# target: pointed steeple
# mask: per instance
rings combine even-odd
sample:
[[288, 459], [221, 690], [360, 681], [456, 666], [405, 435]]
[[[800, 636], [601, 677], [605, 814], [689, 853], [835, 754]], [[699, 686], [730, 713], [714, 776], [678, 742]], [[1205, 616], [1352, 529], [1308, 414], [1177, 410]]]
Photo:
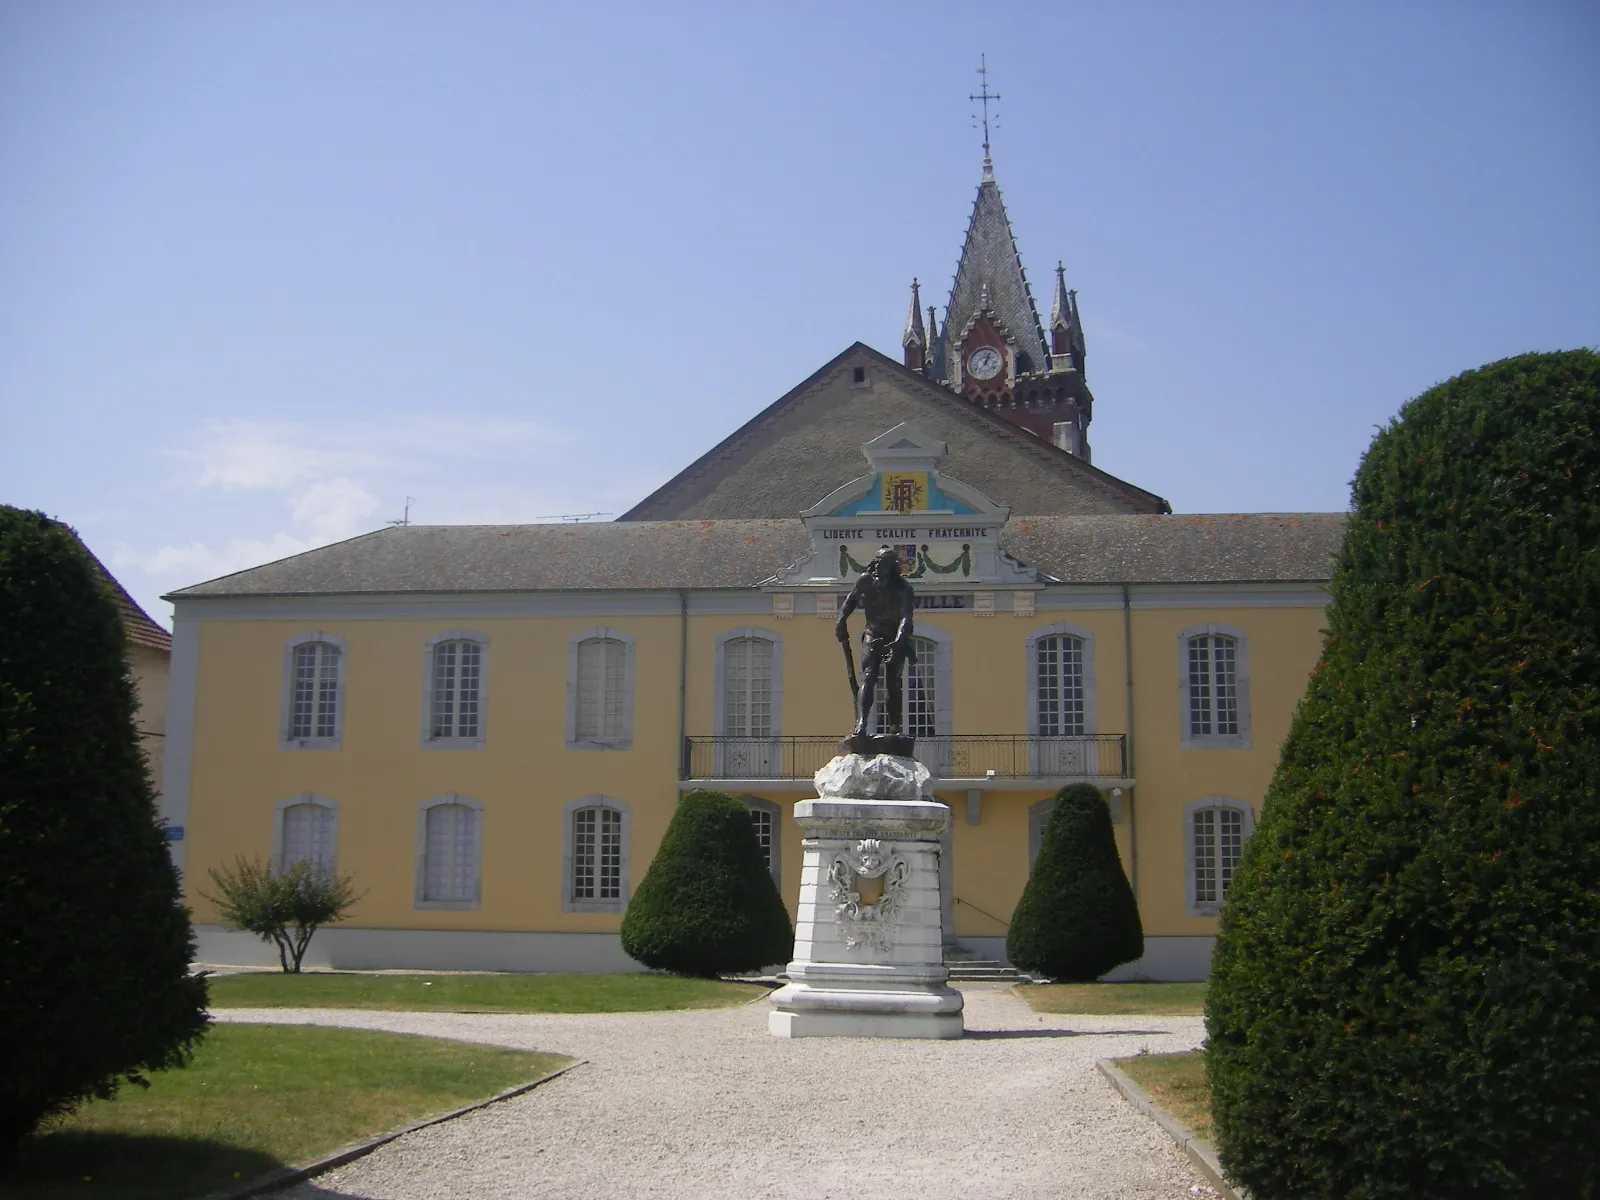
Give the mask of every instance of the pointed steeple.
[[945, 343], [937, 324], [935, 307], [931, 305], [927, 307], [927, 339], [926, 371], [931, 378], [942, 381], [945, 377]]
[[1050, 318], [1050, 333], [1052, 366], [1059, 368], [1067, 363], [1056, 361], [1071, 355], [1072, 314], [1071, 306], [1064, 280], [1064, 265], [1058, 261]]
[[1086, 346], [1074, 288], [1067, 293], [1070, 309], [1071, 335], [1071, 347], [1074, 363], [1081, 376], [1086, 374]]
[[905, 329], [902, 338], [904, 353], [904, 365], [911, 369], [920, 371], [924, 368], [926, 361], [927, 338], [922, 319], [918, 281], [914, 278], [911, 287], [911, 295]]
[[980, 183], [956, 273], [944, 324], [946, 338], [959, 337], [981, 310], [985, 290], [990, 311], [1016, 341], [1018, 373], [1044, 370], [1048, 360], [1047, 344], [997, 183], [988, 169]]

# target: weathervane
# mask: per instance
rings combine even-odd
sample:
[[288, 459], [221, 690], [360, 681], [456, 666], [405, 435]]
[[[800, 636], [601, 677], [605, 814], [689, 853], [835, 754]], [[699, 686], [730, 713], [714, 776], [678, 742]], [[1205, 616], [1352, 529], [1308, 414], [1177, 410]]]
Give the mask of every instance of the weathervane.
[[[993, 171], [990, 153], [990, 132], [988, 108], [989, 101], [1001, 99], [999, 93], [989, 93], [987, 85], [986, 54], [981, 54], [978, 72], [980, 76], [980, 93], [969, 95], [969, 100], [982, 102], [981, 123], [984, 135], [983, 146], [983, 174], [985, 179], [993, 179]], [[974, 113], [974, 127], [979, 123], [979, 116]], [[995, 121], [998, 123], [998, 113]]]

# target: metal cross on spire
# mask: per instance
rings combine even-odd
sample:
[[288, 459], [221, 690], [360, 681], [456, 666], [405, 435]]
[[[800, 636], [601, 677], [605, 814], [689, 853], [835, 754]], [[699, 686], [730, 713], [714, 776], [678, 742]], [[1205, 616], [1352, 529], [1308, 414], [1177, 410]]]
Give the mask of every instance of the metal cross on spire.
[[[969, 95], [969, 100], [982, 102], [981, 122], [984, 136], [983, 143], [983, 179], [993, 179], [993, 171], [990, 153], [990, 136], [988, 106], [989, 101], [1001, 99], [999, 93], [990, 93], [987, 88], [986, 54], [980, 54], [980, 67], [977, 72], [980, 76], [980, 93]], [[978, 116], [974, 114], [976, 122]]]

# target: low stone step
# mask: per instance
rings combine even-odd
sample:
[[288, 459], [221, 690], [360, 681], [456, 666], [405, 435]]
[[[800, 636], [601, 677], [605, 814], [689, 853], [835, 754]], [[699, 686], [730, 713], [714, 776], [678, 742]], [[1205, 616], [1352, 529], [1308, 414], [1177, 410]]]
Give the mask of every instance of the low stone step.
[[1028, 979], [1014, 968], [996, 963], [953, 963], [948, 965], [950, 980], [960, 982], [1021, 982]]

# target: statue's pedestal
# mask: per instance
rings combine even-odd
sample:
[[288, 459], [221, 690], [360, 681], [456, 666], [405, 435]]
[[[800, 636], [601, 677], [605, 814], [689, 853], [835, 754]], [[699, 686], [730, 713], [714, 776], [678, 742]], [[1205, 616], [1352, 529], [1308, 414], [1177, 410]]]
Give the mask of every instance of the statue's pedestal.
[[963, 1035], [962, 995], [948, 986], [948, 972], [943, 962], [939, 857], [941, 836], [951, 823], [950, 808], [933, 799], [928, 769], [909, 757], [844, 755], [835, 759], [816, 776], [820, 797], [796, 804], [795, 817], [805, 831], [794, 957], [788, 967], [789, 983], [773, 994], [768, 1030], [781, 1037], [831, 1036], [952, 1038]]

